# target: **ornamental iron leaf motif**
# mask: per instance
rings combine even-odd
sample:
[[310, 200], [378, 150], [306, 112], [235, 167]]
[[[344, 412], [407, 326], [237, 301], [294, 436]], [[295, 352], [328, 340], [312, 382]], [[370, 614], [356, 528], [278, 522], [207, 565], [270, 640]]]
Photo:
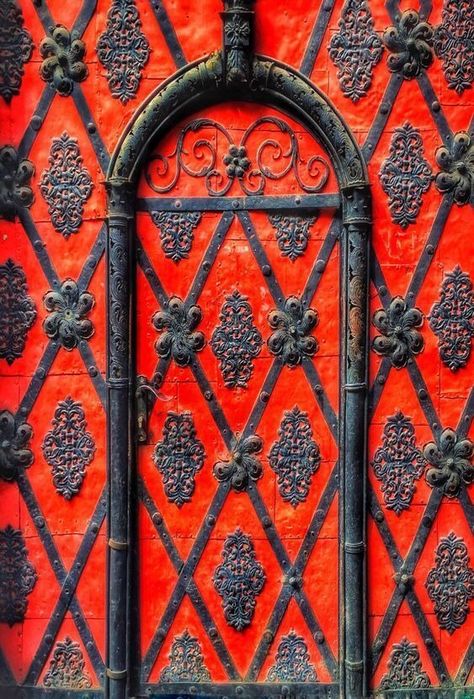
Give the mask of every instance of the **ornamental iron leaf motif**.
[[435, 565], [429, 573], [426, 582], [426, 587], [431, 600], [434, 604], [434, 609], [440, 628], [447, 630], [450, 635], [464, 624], [469, 613], [469, 603], [474, 597], [474, 570], [469, 567], [468, 549], [464, 541], [452, 532], [446, 537], [442, 538], [437, 548], [435, 558]]
[[318, 343], [315, 337], [309, 334], [318, 324], [318, 313], [312, 308], [305, 310], [302, 301], [295, 296], [291, 296], [285, 301], [284, 310], [274, 310], [269, 313], [268, 318], [269, 325], [273, 331], [267, 342], [270, 351], [273, 355], [281, 357], [282, 361], [290, 367], [294, 367], [302, 362], [303, 357], [312, 357], [318, 351]]
[[164, 424], [162, 441], [156, 444], [153, 459], [156, 466], [162, 475], [165, 493], [169, 501], [180, 507], [185, 503], [190, 501], [195, 487], [195, 475], [203, 467], [205, 456], [204, 446], [197, 437], [192, 414], [188, 412], [180, 414], [169, 411]]
[[441, 361], [453, 371], [465, 366], [469, 359], [471, 351], [471, 342], [474, 335], [474, 295], [472, 282], [468, 274], [463, 272], [457, 265], [454, 270], [446, 275], [442, 283], [439, 301], [435, 303], [428, 318], [431, 329], [437, 335]]
[[24, 71], [23, 66], [30, 59], [33, 47], [31, 35], [24, 27], [24, 19], [22, 11], [17, 5], [16, 0], [3, 0], [0, 4], [0, 94], [8, 105], [13, 96], [19, 94]]
[[222, 598], [222, 604], [227, 624], [240, 631], [249, 626], [252, 620], [256, 604], [256, 598], [262, 591], [266, 578], [262, 565], [256, 558], [253, 542], [249, 536], [238, 529], [233, 533], [228, 535], [225, 541], [222, 556], [224, 561], [216, 568], [213, 579], [215, 589]]
[[194, 353], [202, 350], [205, 344], [205, 339], [203, 333], [195, 330], [202, 317], [201, 307], [192, 304], [188, 309], [179, 297], [172, 296], [163, 311], [156, 312], [152, 319], [153, 327], [162, 335], [155, 341], [155, 348], [159, 356], [163, 358], [172, 358], [179, 366], [184, 367], [189, 365], [194, 357]]
[[[294, 177], [299, 188], [306, 193], [320, 192], [326, 185], [330, 171], [327, 160], [319, 155], [314, 155], [307, 159], [301, 158], [298, 137], [290, 125], [284, 120], [271, 116], [265, 116], [254, 121], [246, 130], [237, 144], [232, 134], [223, 124], [210, 119], [198, 119], [188, 122], [179, 133], [175, 146], [170, 154], [157, 153], [148, 160], [145, 171], [145, 178], [149, 187], [158, 194], [168, 193], [175, 187], [182, 173], [192, 178], [203, 178], [209, 196], [224, 196], [236, 182], [245, 195], [263, 195], [268, 181], [280, 180], [290, 175]], [[217, 140], [209, 135], [211, 131], [220, 135]], [[265, 136], [271, 130], [271, 136]], [[258, 136], [258, 145], [254, 145]]]
[[88, 76], [88, 69], [83, 60], [86, 50], [85, 43], [79, 39], [73, 39], [70, 30], [59, 24], [51, 30], [50, 35], [41, 41], [39, 48], [43, 61], [40, 67], [40, 76], [46, 82], [60, 95], [66, 96], [71, 95], [75, 82], [81, 82]]
[[185, 682], [209, 682], [211, 678], [210, 674], [204, 663], [203, 653], [197, 638], [193, 637], [186, 628], [183, 633], [174, 638], [169, 656], [170, 663], [162, 671], [160, 677], [160, 681], [164, 683]]
[[376, 450], [372, 465], [376, 477], [382, 484], [381, 488], [387, 509], [392, 509], [398, 516], [404, 510], [409, 508], [415, 489], [415, 481], [421, 477], [425, 464], [422, 454], [416, 444], [414, 427], [410, 419], [404, 416], [401, 412], [397, 412], [394, 416], [388, 417], [384, 429], [382, 446]]
[[161, 246], [165, 256], [177, 263], [184, 259], [188, 258], [191, 250], [193, 239], [193, 232], [203, 216], [200, 212], [162, 212], [152, 212], [151, 215], [153, 221], [160, 231]]
[[441, 59], [444, 72], [449, 88], [456, 90], [457, 94], [462, 94], [464, 90], [470, 88], [474, 80], [474, 4], [469, 0], [445, 0], [442, 15], [442, 23], [435, 29], [434, 38], [434, 49], [437, 56]]
[[13, 221], [23, 207], [29, 208], [34, 201], [34, 197], [32, 189], [30, 185], [30, 180], [34, 173], [34, 167], [32, 161], [25, 159], [20, 159], [16, 150], [13, 146], [7, 145], [0, 148], [0, 216], [9, 221]]
[[24, 270], [9, 258], [4, 264], [0, 265], [0, 358], [5, 359], [10, 366], [15, 359], [22, 356], [25, 346], [28, 332], [36, 320], [37, 314], [35, 304], [29, 295]]
[[401, 73], [404, 78], [409, 80], [418, 76], [433, 63], [433, 29], [429, 23], [421, 20], [418, 13], [414, 10], [407, 10], [401, 14], [396, 26], [391, 26], [383, 33], [383, 42], [391, 53], [387, 60], [388, 69], [395, 73]]
[[458, 496], [462, 485], [468, 485], [474, 481], [474, 466], [471, 461], [474, 454], [474, 443], [468, 438], [459, 438], [455, 431], [450, 428], [446, 428], [442, 431], [437, 444], [431, 442], [424, 446], [424, 456], [430, 466], [426, 471], [426, 480], [430, 486], [440, 488], [447, 497], [453, 498]]
[[136, 5], [134, 0], [114, 0], [107, 14], [107, 24], [105, 32], [100, 36], [97, 46], [97, 54], [101, 63], [107, 71], [107, 78], [112, 97], [117, 98], [124, 104], [135, 97], [140, 83], [142, 71], [150, 56], [150, 46], [145, 36], [141, 30], [142, 25]]
[[398, 369], [406, 366], [409, 360], [423, 350], [424, 342], [422, 335], [417, 329], [423, 324], [423, 316], [419, 308], [408, 308], [403, 298], [398, 296], [393, 298], [387, 310], [380, 309], [373, 315], [373, 324], [382, 334], [374, 338], [372, 345], [373, 350], [380, 355], [389, 357], [393, 366]]
[[317, 682], [317, 675], [315, 669], [311, 663], [307, 645], [303, 637], [298, 635], [293, 630], [289, 634], [281, 638], [275, 658], [275, 663], [269, 670], [267, 677], [268, 682]]
[[452, 194], [455, 204], [462, 205], [474, 201], [474, 142], [468, 132], [460, 131], [455, 134], [451, 148], [440, 146], [436, 151], [436, 160], [441, 170], [436, 176], [435, 181], [436, 186], [442, 194]]
[[44, 331], [49, 338], [58, 342], [68, 351], [76, 347], [81, 340], [88, 340], [94, 334], [94, 328], [90, 319], [86, 317], [94, 306], [94, 297], [88, 292], [80, 292], [77, 283], [71, 279], [66, 279], [58, 291], [49, 290], [44, 297], [44, 305], [49, 314], [43, 322]]
[[402, 638], [400, 642], [393, 644], [393, 648], [388, 663], [388, 673], [381, 679], [380, 689], [387, 690], [401, 688], [407, 688], [412, 689], [425, 688], [431, 685], [428, 674], [423, 671], [418, 648], [416, 644], [409, 642], [407, 638]]
[[309, 238], [310, 229], [317, 219], [317, 216], [305, 216], [276, 214], [269, 216], [270, 223], [275, 229], [279, 249], [284, 257], [288, 257], [292, 261], [303, 255], [307, 247]]
[[73, 233], [78, 231], [82, 222], [84, 205], [91, 194], [93, 186], [88, 170], [82, 165], [83, 161], [77, 141], [65, 132], [59, 137], [53, 139], [49, 157], [49, 168], [43, 172], [39, 186], [42, 194], [48, 205], [48, 209], [54, 228], [67, 239]]
[[27, 596], [32, 592], [38, 576], [33, 566], [28, 560], [28, 554], [22, 532], [9, 525], [4, 529], [0, 529], [0, 623], [7, 623], [10, 627], [14, 624], [24, 620], [28, 604]]
[[367, 0], [346, 0], [338, 25], [340, 30], [332, 36], [329, 46], [329, 56], [338, 69], [337, 77], [343, 94], [355, 102], [367, 94], [372, 82], [373, 70], [380, 61], [383, 53], [383, 44], [374, 29], [374, 23]]
[[423, 157], [424, 153], [423, 142], [420, 132], [409, 123], [405, 123], [402, 127], [396, 129], [390, 145], [390, 155], [384, 162], [380, 171], [380, 178], [383, 189], [389, 199], [389, 205], [392, 221], [405, 229], [409, 224], [415, 222], [422, 204], [422, 194], [427, 192], [431, 184], [432, 170], [429, 164]]
[[319, 467], [321, 459], [318, 444], [312, 439], [313, 434], [307, 413], [294, 406], [293, 410], [285, 412], [278, 431], [279, 440], [274, 443], [269, 454], [269, 464], [277, 475], [277, 480], [280, 496], [295, 508], [307, 498], [311, 484], [312, 477]]
[[231, 454], [228, 461], [217, 462], [213, 468], [213, 472], [216, 479], [220, 482], [230, 482], [231, 487], [238, 492], [240, 492], [246, 489], [250, 481], [256, 481], [262, 477], [262, 466], [259, 460], [255, 455], [261, 453], [263, 446], [262, 439], [255, 434], [245, 438], [237, 438], [234, 442]]
[[87, 689], [91, 687], [92, 683], [91, 679], [85, 671], [85, 661], [79, 643], [73, 641], [67, 636], [64, 641], [58, 642], [55, 647], [50, 662], [48, 671], [44, 674], [43, 684], [45, 687], [67, 689]]
[[52, 469], [53, 483], [58, 493], [68, 500], [79, 493], [85, 476], [86, 468], [93, 458], [95, 451], [95, 443], [90, 433], [86, 431], [87, 425], [84, 412], [80, 404], [69, 396], [59, 402], [52, 420], [52, 430], [47, 433], [42, 444], [42, 448], [45, 459]]
[[229, 388], [241, 387], [246, 388], [253, 372], [253, 358], [257, 357], [260, 352], [263, 342], [261, 334], [254, 324], [252, 310], [247, 298], [240, 294], [238, 290], [234, 290], [232, 294], [227, 296], [219, 315], [220, 324], [214, 330], [210, 343], [213, 352], [219, 361], [219, 365], [224, 379], [225, 386]]
[[29, 442], [33, 433], [31, 426], [26, 423], [17, 424], [12, 413], [7, 410], [0, 411], [0, 478], [7, 481], [13, 481], [19, 476], [23, 469], [29, 468], [33, 462], [34, 458], [33, 452], [29, 447]]

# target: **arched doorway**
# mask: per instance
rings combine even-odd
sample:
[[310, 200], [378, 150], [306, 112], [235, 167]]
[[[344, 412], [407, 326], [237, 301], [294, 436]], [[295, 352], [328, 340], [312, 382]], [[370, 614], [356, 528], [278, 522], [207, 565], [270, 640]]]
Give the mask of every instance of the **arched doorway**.
[[135, 696], [190, 694], [236, 696], [284, 695], [293, 690], [303, 696], [363, 696], [365, 682], [364, 565], [365, 417], [369, 196], [363, 158], [340, 116], [316, 88], [289, 67], [251, 55], [252, 3], [241, 0], [225, 7], [223, 52], [185, 68], [148, 99], [118, 145], [108, 176], [109, 204], [108, 268], [109, 274], [109, 592], [108, 689], [111, 697], [125, 697], [128, 685]]

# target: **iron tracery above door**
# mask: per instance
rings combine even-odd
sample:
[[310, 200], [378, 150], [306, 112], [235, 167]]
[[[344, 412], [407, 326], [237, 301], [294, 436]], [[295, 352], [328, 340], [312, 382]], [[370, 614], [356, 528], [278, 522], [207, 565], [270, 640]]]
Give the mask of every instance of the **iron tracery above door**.
[[[138, 177], [143, 170], [150, 190], [160, 196], [159, 212], [153, 215], [159, 223], [161, 243], [166, 256], [177, 262], [190, 254], [194, 232], [199, 226], [201, 211], [209, 205], [222, 212], [228, 226], [235, 214], [243, 225], [250, 226], [248, 211], [261, 209], [259, 199], [267, 194], [267, 183], [292, 175], [299, 191], [282, 197], [271, 218], [280, 244], [289, 259], [296, 259], [305, 245], [304, 225], [296, 237], [292, 220], [300, 210], [309, 227], [322, 208], [340, 207], [342, 226], [342, 319], [340, 431], [339, 438], [340, 461], [341, 633], [339, 690], [344, 697], [365, 696], [365, 658], [364, 585], [365, 545], [364, 516], [366, 419], [368, 238], [370, 226], [370, 200], [364, 161], [347, 127], [327, 99], [305, 78], [284, 64], [252, 55], [253, 0], [226, 0], [224, 15], [224, 50], [184, 68], [148, 98], [118, 144], [107, 178], [109, 199], [108, 232], [108, 322], [109, 554], [109, 591], [108, 692], [111, 697], [126, 697], [128, 678], [128, 623], [123, 614], [131, 584], [127, 573], [129, 550], [129, 478], [131, 381], [133, 374], [130, 328], [133, 309], [131, 275], [133, 268], [132, 236]], [[187, 119], [171, 155], [155, 154], [152, 148], [182, 119], [205, 107], [237, 99], [272, 106], [296, 120], [321, 143], [328, 157], [310, 155], [302, 171], [298, 140], [289, 122], [274, 115], [257, 118], [237, 141], [223, 124], [205, 117]], [[317, 319], [304, 316], [308, 311], [289, 298], [276, 305], [267, 347], [286, 364], [299, 363], [298, 352], [311, 356], [309, 334]], [[154, 318], [155, 329], [163, 331], [160, 339], [162, 352], [170, 354], [178, 366], [191, 362], [186, 353], [198, 351], [203, 344], [195, 311], [173, 299]], [[180, 173], [202, 181], [207, 204], [189, 212], [173, 195], [173, 187]], [[173, 653], [190, 652], [200, 669], [194, 681], [207, 681], [208, 672], [199, 656], [199, 646], [189, 633], [176, 638], [177, 647], [171, 653], [166, 678], [173, 676]], [[175, 313], [184, 315], [190, 346], [174, 347], [172, 338], [162, 339]], [[283, 678], [278, 668], [287, 645], [306, 649], [304, 640], [290, 634], [279, 646], [272, 677]], [[304, 414], [296, 405], [286, 416], [281, 431], [293, 420], [307, 431]], [[228, 536], [228, 546], [243, 546], [252, 560], [251, 545], [238, 530]], [[264, 127], [287, 140], [275, 142], [270, 133], [252, 150], [252, 134]], [[284, 340], [286, 324], [293, 324], [292, 313], [303, 330], [301, 338]], [[224, 154], [199, 133], [209, 128], [217, 131], [224, 146]], [[187, 158], [189, 137], [199, 151], [201, 167], [193, 169]], [[188, 417], [168, 414], [169, 426], [186, 421], [197, 446], [200, 442]], [[227, 297], [226, 303], [248, 315], [244, 300], [238, 293]], [[333, 166], [340, 193], [323, 192]], [[316, 442], [307, 466], [313, 474], [319, 465]], [[233, 478], [233, 466], [229, 462], [213, 475]], [[304, 678], [314, 682], [317, 674], [308, 666]], [[245, 452], [249, 445], [237, 444], [232, 454]], [[230, 369], [228, 381], [245, 381]], [[275, 148], [280, 151], [270, 164], [266, 157]], [[254, 337], [254, 348], [263, 342], [258, 330]], [[240, 684], [229, 685], [229, 692], [239, 694]], [[168, 437], [164, 430], [160, 450], [165, 449]], [[192, 469], [195, 476], [201, 467], [199, 458]], [[217, 583], [225, 605], [225, 586]], [[194, 483], [189, 482], [184, 497], [193, 491]], [[211, 339], [218, 355], [218, 337]], [[156, 466], [166, 469], [158, 454]], [[233, 186], [234, 198], [225, 196]], [[292, 498], [296, 506], [301, 492]]]

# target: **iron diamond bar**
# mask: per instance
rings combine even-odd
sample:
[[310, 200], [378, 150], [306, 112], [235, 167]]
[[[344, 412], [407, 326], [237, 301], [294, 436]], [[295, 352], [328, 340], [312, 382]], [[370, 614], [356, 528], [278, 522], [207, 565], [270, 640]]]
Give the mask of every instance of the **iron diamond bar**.
[[223, 57], [225, 69], [225, 78], [228, 85], [233, 87], [246, 86], [250, 79], [251, 70], [250, 65], [253, 46], [253, 27], [254, 17], [253, 6], [256, 0], [223, 0], [224, 10], [221, 14], [223, 21]]
[[109, 179], [107, 183], [108, 191], [107, 290], [107, 450], [108, 476], [108, 581], [107, 604], [106, 691], [109, 699], [126, 699], [128, 674], [128, 621], [126, 612], [129, 589], [128, 573], [129, 551], [129, 509], [130, 405], [131, 395], [129, 383], [130, 377], [130, 311], [131, 297], [130, 274], [130, 245], [133, 217], [131, 185], [123, 180]]
[[16, 0], [4, 0], [0, 5], [0, 44], [1, 48], [0, 67], [0, 95], [8, 105], [14, 96], [19, 94], [24, 72], [23, 66], [31, 58], [33, 43], [30, 32], [24, 28], [24, 18], [21, 8], [17, 5]]

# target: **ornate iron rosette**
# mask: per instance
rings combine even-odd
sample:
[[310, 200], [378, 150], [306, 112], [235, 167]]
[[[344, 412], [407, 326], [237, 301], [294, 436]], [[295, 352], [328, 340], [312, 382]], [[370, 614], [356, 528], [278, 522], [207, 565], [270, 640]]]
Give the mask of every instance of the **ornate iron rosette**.
[[460, 131], [455, 134], [450, 148], [443, 145], [436, 150], [436, 160], [441, 170], [436, 176], [435, 181], [436, 186], [442, 194], [451, 194], [456, 204], [462, 205], [474, 200], [474, 143], [468, 132]]
[[94, 334], [94, 327], [91, 320], [87, 317], [94, 305], [94, 297], [88, 292], [80, 292], [78, 285], [73, 279], [67, 279], [62, 284], [59, 291], [49, 291], [44, 297], [44, 305], [49, 314], [43, 322], [44, 331], [49, 338], [58, 342], [68, 351], [76, 347], [81, 340], [88, 340]]
[[216, 479], [220, 482], [230, 482], [231, 487], [238, 492], [245, 490], [250, 481], [256, 481], [262, 477], [262, 466], [260, 460], [255, 456], [262, 451], [263, 445], [262, 439], [256, 435], [252, 435], [244, 438], [237, 438], [234, 443], [229, 460], [216, 463], [213, 468], [213, 472]]
[[423, 323], [423, 315], [418, 308], [408, 308], [403, 298], [398, 296], [393, 298], [387, 310], [380, 309], [373, 315], [373, 324], [382, 334], [374, 338], [372, 345], [373, 350], [378, 354], [389, 357], [393, 366], [398, 369], [405, 367], [410, 359], [421, 352], [424, 346], [423, 336], [417, 330]]
[[268, 322], [273, 332], [267, 342], [270, 352], [276, 356], [281, 357], [282, 361], [290, 367], [294, 367], [301, 363], [304, 357], [312, 357], [318, 351], [318, 343], [315, 337], [309, 334], [317, 325], [319, 320], [317, 311], [311, 308], [305, 310], [302, 301], [295, 296], [291, 296], [285, 301], [284, 310], [272, 310], [268, 316]]
[[426, 480], [430, 486], [440, 488], [447, 497], [453, 498], [459, 495], [462, 485], [470, 485], [474, 480], [474, 467], [472, 460], [474, 453], [474, 444], [469, 438], [460, 438], [452, 428], [447, 428], [442, 431], [437, 444], [430, 442], [424, 448], [424, 456], [430, 466], [426, 471]]
[[159, 356], [163, 358], [172, 358], [179, 366], [184, 367], [190, 364], [196, 352], [202, 350], [205, 344], [204, 334], [196, 329], [202, 318], [201, 307], [192, 304], [188, 309], [179, 297], [172, 296], [164, 309], [155, 313], [152, 319], [153, 327], [162, 335], [155, 341], [155, 348]]
[[420, 20], [419, 14], [414, 9], [403, 12], [396, 25], [388, 28], [383, 35], [383, 41], [390, 53], [387, 61], [387, 65], [390, 71], [401, 73], [405, 79], [413, 79], [432, 64], [434, 55], [433, 50], [433, 29], [428, 22]]

